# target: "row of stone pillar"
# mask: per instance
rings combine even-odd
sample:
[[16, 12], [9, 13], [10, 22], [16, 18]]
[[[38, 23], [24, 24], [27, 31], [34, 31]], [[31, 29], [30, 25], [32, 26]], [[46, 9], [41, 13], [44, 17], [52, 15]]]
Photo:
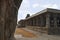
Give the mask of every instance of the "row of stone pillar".
[[[51, 23], [49, 23], [53, 20], [51, 20], [51, 16], [49, 12], [46, 16], [46, 27], [50, 27], [49, 28], [51, 27]], [[53, 24], [56, 29], [57, 25], [57, 14], [55, 14], [54, 13], [53, 18], [54, 23]]]
[[28, 26], [41, 26], [41, 28], [43, 24], [44, 26], [44, 21], [45, 21], [43, 16], [38, 16], [36, 17], [35, 17], [31, 19], [30, 18], [27, 22]]
[[[51, 22], [50, 17], [50, 13], [48, 13], [45, 17], [45, 18], [42, 16], [38, 16], [28, 20], [27, 23], [28, 26], [38, 26], [42, 27], [44, 24], [46, 27], [50, 27], [50, 20]], [[53, 19], [54, 21], [54, 26], [57, 27], [57, 17], [56, 19], [57, 15], [55, 14]]]

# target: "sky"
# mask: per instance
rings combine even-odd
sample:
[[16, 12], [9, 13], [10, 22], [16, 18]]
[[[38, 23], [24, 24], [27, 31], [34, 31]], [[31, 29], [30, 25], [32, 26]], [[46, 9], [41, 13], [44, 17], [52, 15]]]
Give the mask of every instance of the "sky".
[[18, 21], [22, 19], [25, 19], [26, 15], [28, 14], [32, 15], [38, 12], [39, 12], [44, 9], [49, 8], [60, 9], [60, 0], [23, 0], [20, 7], [18, 11]]

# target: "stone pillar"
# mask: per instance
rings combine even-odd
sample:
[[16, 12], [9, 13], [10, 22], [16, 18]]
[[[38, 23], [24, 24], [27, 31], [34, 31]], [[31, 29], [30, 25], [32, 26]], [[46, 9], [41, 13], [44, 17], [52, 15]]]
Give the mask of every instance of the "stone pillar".
[[47, 13], [46, 16], [46, 25], [47, 31], [46, 29], [47, 33], [47, 34], [51, 34], [50, 23], [50, 13]]
[[57, 28], [57, 14], [54, 14], [54, 27]]
[[29, 21], [29, 27], [30, 25], [30, 19]]
[[41, 28], [41, 17], [39, 15], [38, 22], [38, 23]]
[[53, 29], [54, 33], [54, 34], [58, 34], [59, 32], [58, 33], [57, 22], [57, 14], [55, 12], [54, 17], [54, 31]]
[[41, 14], [41, 28], [43, 25], [43, 16]]
[[38, 19], [39, 20], [37, 16], [37, 26], [39, 26], [39, 25], [38, 21], [39, 23]]
[[31, 26], [33, 26], [33, 20], [31, 18]]
[[40, 15], [40, 27], [42, 27], [42, 17]]
[[49, 12], [46, 16], [46, 27], [49, 28], [50, 26], [50, 14]]
[[36, 19], [36, 24], [38, 27], [38, 16]]
[[33, 23], [35, 27], [36, 25], [36, 19], [34, 17], [33, 21], [34, 19]]
[[29, 21], [30, 24], [28, 25], [31, 26], [31, 18]]
[[33, 20], [33, 27], [34, 25], [34, 18]]
[[0, 40], [16, 40], [14, 38], [14, 34], [17, 22], [17, 18], [18, 10], [22, 0], [0, 0]]

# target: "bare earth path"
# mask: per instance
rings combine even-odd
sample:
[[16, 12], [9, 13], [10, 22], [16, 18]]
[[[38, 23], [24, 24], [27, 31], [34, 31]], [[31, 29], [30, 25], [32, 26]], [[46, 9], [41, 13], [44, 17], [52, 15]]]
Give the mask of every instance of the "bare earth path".
[[43, 34], [30, 30], [26, 28], [17, 28], [15, 34], [15, 36], [16, 40], [60, 40], [60, 36], [50, 35]]

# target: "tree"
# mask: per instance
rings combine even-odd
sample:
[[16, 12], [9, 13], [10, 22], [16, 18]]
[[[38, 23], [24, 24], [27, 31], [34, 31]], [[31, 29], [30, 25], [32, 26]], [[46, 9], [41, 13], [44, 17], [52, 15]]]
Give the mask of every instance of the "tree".
[[22, 1], [23, 0], [0, 0], [0, 40], [13, 40], [14, 38], [14, 34], [17, 22], [17, 16], [19, 7]]
[[27, 14], [26, 18], [30, 17], [30, 14]]

